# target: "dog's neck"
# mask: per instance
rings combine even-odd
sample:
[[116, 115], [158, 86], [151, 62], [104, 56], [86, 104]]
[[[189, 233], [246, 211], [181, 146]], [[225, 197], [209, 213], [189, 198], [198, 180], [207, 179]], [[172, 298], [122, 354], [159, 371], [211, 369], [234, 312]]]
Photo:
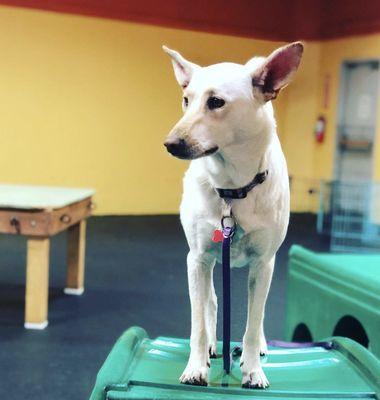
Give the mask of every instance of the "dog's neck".
[[276, 135], [274, 128], [261, 134], [253, 136], [249, 139], [244, 140], [238, 143], [234, 143], [215, 154], [202, 159], [207, 174], [210, 182], [213, 187], [224, 188], [239, 188], [248, 184], [254, 178], [257, 173], [265, 171], [268, 167], [268, 150]]

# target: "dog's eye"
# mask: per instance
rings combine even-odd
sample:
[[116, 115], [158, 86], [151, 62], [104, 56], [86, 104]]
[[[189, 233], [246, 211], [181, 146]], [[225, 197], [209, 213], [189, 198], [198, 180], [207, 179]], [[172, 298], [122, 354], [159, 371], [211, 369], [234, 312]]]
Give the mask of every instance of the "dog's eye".
[[184, 107], [187, 107], [189, 102], [187, 97], [184, 97], [183, 100]]
[[207, 107], [211, 110], [212, 110], [223, 107], [225, 105], [225, 101], [223, 99], [213, 96], [212, 96], [208, 98], [207, 103]]

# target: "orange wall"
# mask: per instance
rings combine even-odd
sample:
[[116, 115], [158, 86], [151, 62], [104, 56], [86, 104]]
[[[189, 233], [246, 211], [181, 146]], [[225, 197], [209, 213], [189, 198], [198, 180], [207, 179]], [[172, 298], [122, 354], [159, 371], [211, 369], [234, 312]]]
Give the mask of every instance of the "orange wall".
[[96, 190], [97, 214], [154, 214], [178, 212], [182, 188], [182, 177], [187, 164], [169, 156], [163, 146], [164, 137], [181, 114], [181, 92], [174, 78], [170, 60], [161, 48], [163, 43], [181, 51], [188, 58], [200, 64], [209, 64], [224, 60], [244, 62], [254, 55], [267, 54], [276, 47], [276, 43], [171, 29], [93, 18], [6, 7], [0, 7], [0, 107], [1, 111], [0, 182], [92, 187]]
[[[181, 93], [174, 78], [170, 62], [161, 49], [162, 44], [178, 49], [188, 58], [202, 65], [223, 61], [244, 62], [254, 55], [266, 55], [282, 43], [179, 30], [101, 19], [6, 7], [0, 7], [0, 46], [2, 58], [0, 64], [0, 129], [2, 141], [0, 148], [0, 182], [93, 187], [97, 192], [98, 214], [156, 214], [177, 212], [182, 190], [181, 182], [187, 163], [171, 158], [164, 150], [162, 144], [165, 135], [181, 114], [180, 103]], [[304, 211], [316, 209], [317, 198], [308, 194], [310, 187], [318, 186], [318, 178], [332, 178], [340, 65], [345, 59], [378, 57], [380, 46], [380, 34], [331, 41], [307, 43], [304, 59], [295, 81], [282, 92], [274, 104], [278, 123], [278, 132], [288, 161], [290, 174], [294, 177], [293, 210]], [[328, 123], [326, 142], [318, 145], [314, 139], [314, 124], [319, 113], [326, 115]], [[322, 107], [322, 84], [326, 75], [330, 76], [330, 101], [327, 110]], [[380, 180], [380, 150], [377, 144], [376, 151], [375, 177]]]

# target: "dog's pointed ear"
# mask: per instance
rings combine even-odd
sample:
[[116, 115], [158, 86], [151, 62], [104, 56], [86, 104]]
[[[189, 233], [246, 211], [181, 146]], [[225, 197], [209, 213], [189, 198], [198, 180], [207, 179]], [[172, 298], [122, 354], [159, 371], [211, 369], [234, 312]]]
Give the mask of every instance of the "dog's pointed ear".
[[263, 97], [264, 101], [272, 100], [276, 98], [279, 91], [288, 85], [294, 77], [300, 63], [304, 47], [301, 42], [295, 42], [282, 47], [276, 50], [267, 57], [263, 64], [252, 73], [252, 85], [259, 90]]
[[178, 82], [184, 90], [189, 84], [193, 74], [196, 69], [200, 68], [199, 66], [187, 60], [179, 53], [165, 46], [162, 46], [163, 50], [171, 57], [175, 75]]

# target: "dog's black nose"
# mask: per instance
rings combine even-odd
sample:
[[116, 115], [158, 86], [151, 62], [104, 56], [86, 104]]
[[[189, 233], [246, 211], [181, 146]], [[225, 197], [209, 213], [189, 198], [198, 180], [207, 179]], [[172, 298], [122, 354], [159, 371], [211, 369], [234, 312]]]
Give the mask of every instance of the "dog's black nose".
[[168, 152], [174, 156], [177, 156], [182, 157], [187, 155], [188, 153], [188, 146], [185, 140], [183, 139], [176, 139], [174, 140], [175, 141], [171, 140], [165, 142], [164, 145], [167, 149]]

